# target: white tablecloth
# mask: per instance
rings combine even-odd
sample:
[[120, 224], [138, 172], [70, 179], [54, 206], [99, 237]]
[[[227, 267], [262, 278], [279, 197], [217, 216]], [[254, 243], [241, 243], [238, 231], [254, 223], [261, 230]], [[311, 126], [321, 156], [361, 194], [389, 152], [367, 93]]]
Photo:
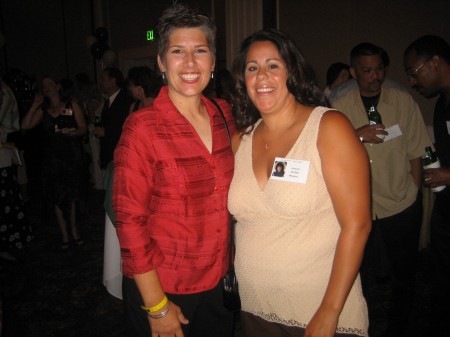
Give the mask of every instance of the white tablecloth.
[[122, 299], [122, 276], [121, 259], [119, 242], [115, 228], [107, 213], [105, 216], [105, 227], [104, 250], [103, 279], [103, 283], [106, 287], [109, 293], [117, 298]]

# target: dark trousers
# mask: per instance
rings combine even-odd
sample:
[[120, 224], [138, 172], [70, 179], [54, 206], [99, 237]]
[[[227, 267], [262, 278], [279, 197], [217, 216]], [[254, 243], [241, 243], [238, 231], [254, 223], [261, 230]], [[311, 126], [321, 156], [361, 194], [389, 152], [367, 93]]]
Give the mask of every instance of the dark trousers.
[[432, 268], [431, 299], [432, 303], [432, 330], [434, 333], [433, 337], [443, 336], [447, 335], [449, 330], [448, 325], [448, 321], [450, 318], [450, 194], [447, 190], [440, 193], [437, 193], [430, 222], [430, 245]]
[[418, 249], [423, 210], [421, 193], [419, 193], [416, 201], [409, 207], [396, 215], [372, 221], [372, 229], [365, 250], [363, 261], [360, 269], [363, 292], [367, 302], [369, 314], [369, 333], [370, 337], [381, 336], [391, 336], [402, 337], [407, 324], [414, 299], [414, 291]]
[[[185, 337], [231, 337], [233, 333], [233, 315], [223, 305], [222, 283], [220, 282], [214, 289], [200, 293], [183, 295], [165, 293], [170, 301], [180, 307], [183, 314], [190, 322], [186, 325], [181, 325]], [[123, 289], [123, 296], [124, 312], [128, 337], [151, 337], [151, 332], [147, 313], [140, 308], [143, 303], [141, 296], [134, 280], [124, 277], [122, 285]]]
[[[241, 320], [243, 335], [243, 337], [303, 337], [305, 333], [305, 329], [300, 327], [288, 326], [283, 324], [267, 321], [259, 317], [245, 311], [241, 311]], [[357, 337], [357, 335], [340, 333], [337, 333], [333, 336], [338, 337]]]

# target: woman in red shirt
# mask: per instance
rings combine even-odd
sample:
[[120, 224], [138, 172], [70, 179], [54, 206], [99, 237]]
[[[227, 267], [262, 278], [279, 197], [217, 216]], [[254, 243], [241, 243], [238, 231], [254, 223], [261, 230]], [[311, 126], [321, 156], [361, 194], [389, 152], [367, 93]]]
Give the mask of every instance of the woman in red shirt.
[[[201, 94], [212, 77], [215, 64], [215, 27], [210, 19], [185, 5], [179, 4], [168, 8], [161, 17], [158, 26], [158, 63], [165, 85], [152, 105], [130, 115], [124, 125], [122, 135], [115, 152], [115, 172], [113, 192], [113, 204], [123, 263], [123, 292], [127, 325], [130, 336], [232, 336], [232, 315], [223, 306], [221, 279], [227, 271], [227, 248], [228, 226], [227, 194], [233, 171], [234, 161], [223, 117], [214, 104]], [[235, 130], [229, 106], [225, 101], [218, 100], [231, 133]]]

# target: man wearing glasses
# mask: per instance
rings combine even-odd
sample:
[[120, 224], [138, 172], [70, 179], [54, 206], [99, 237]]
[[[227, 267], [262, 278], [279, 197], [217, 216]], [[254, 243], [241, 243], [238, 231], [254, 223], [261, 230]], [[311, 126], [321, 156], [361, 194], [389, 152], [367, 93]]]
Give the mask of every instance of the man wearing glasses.
[[[370, 158], [372, 197], [372, 231], [368, 240], [362, 265], [360, 270], [363, 290], [369, 308], [369, 336], [405, 336], [410, 312], [414, 298], [414, 284], [422, 214], [422, 197], [419, 190], [422, 180], [422, 167], [421, 158], [425, 152], [425, 147], [431, 144], [419, 107], [410, 94], [397, 88], [387, 87], [384, 83], [389, 58], [385, 50], [370, 43], [361, 43], [351, 50], [351, 73], [359, 86], [333, 102], [333, 107], [347, 115], [355, 129], [357, 135], [364, 144]], [[368, 113], [376, 109], [381, 116], [381, 123], [369, 124]], [[390, 288], [392, 295], [390, 299], [379, 297], [380, 289]], [[384, 304], [386, 300], [391, 300], [389, 311]]]
[[[450, 185], [450, 46], [445, 40], [437, 36], [426, 35], [411, 43], [404, 53], [404, 66], [411, 87], [426, 98], [439, 97], [435, 105], [433, 125], [436, 150], [441, 163], [441, 168], [425, 170], [425, 186], [432, 187], [443, 185]], [[450, 188], [446, 187], [443, 191], [434, 194], [436, 196], [431, 218], [430, 235], [430, 246], [433, 269], [432, 286], [432, 325], [434, 332], [433, 336], [443, 336], [448, 334], [448, 320], [450, 313]]]

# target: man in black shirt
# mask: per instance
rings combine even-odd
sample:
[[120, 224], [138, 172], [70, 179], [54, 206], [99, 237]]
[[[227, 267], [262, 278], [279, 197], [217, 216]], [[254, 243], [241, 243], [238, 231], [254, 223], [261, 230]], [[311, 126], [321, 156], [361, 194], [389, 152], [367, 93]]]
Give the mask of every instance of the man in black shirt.
[[[435, 187], [444, 185], [450, 185], [450, 45], [443, 39], [437, 36], [426, 35], [411, 43], [404, 53], [404, 66], [411, 87], [426, 98], [439, 97], [435, 105], [433, 125], [436, 151], [441, 163], [441, 168], [427, 169], [424, 173], [424, 184], [428, 187]], [[441, 336], [448, 335], [447, 321], [450, 316], [450, 187], [448, 186], [443, 191], [435, 193], [436, 197], [431, 218], [430, 237], [430, 244], [433, 268], [432, 295], [432, 320], [433, 336]]]

